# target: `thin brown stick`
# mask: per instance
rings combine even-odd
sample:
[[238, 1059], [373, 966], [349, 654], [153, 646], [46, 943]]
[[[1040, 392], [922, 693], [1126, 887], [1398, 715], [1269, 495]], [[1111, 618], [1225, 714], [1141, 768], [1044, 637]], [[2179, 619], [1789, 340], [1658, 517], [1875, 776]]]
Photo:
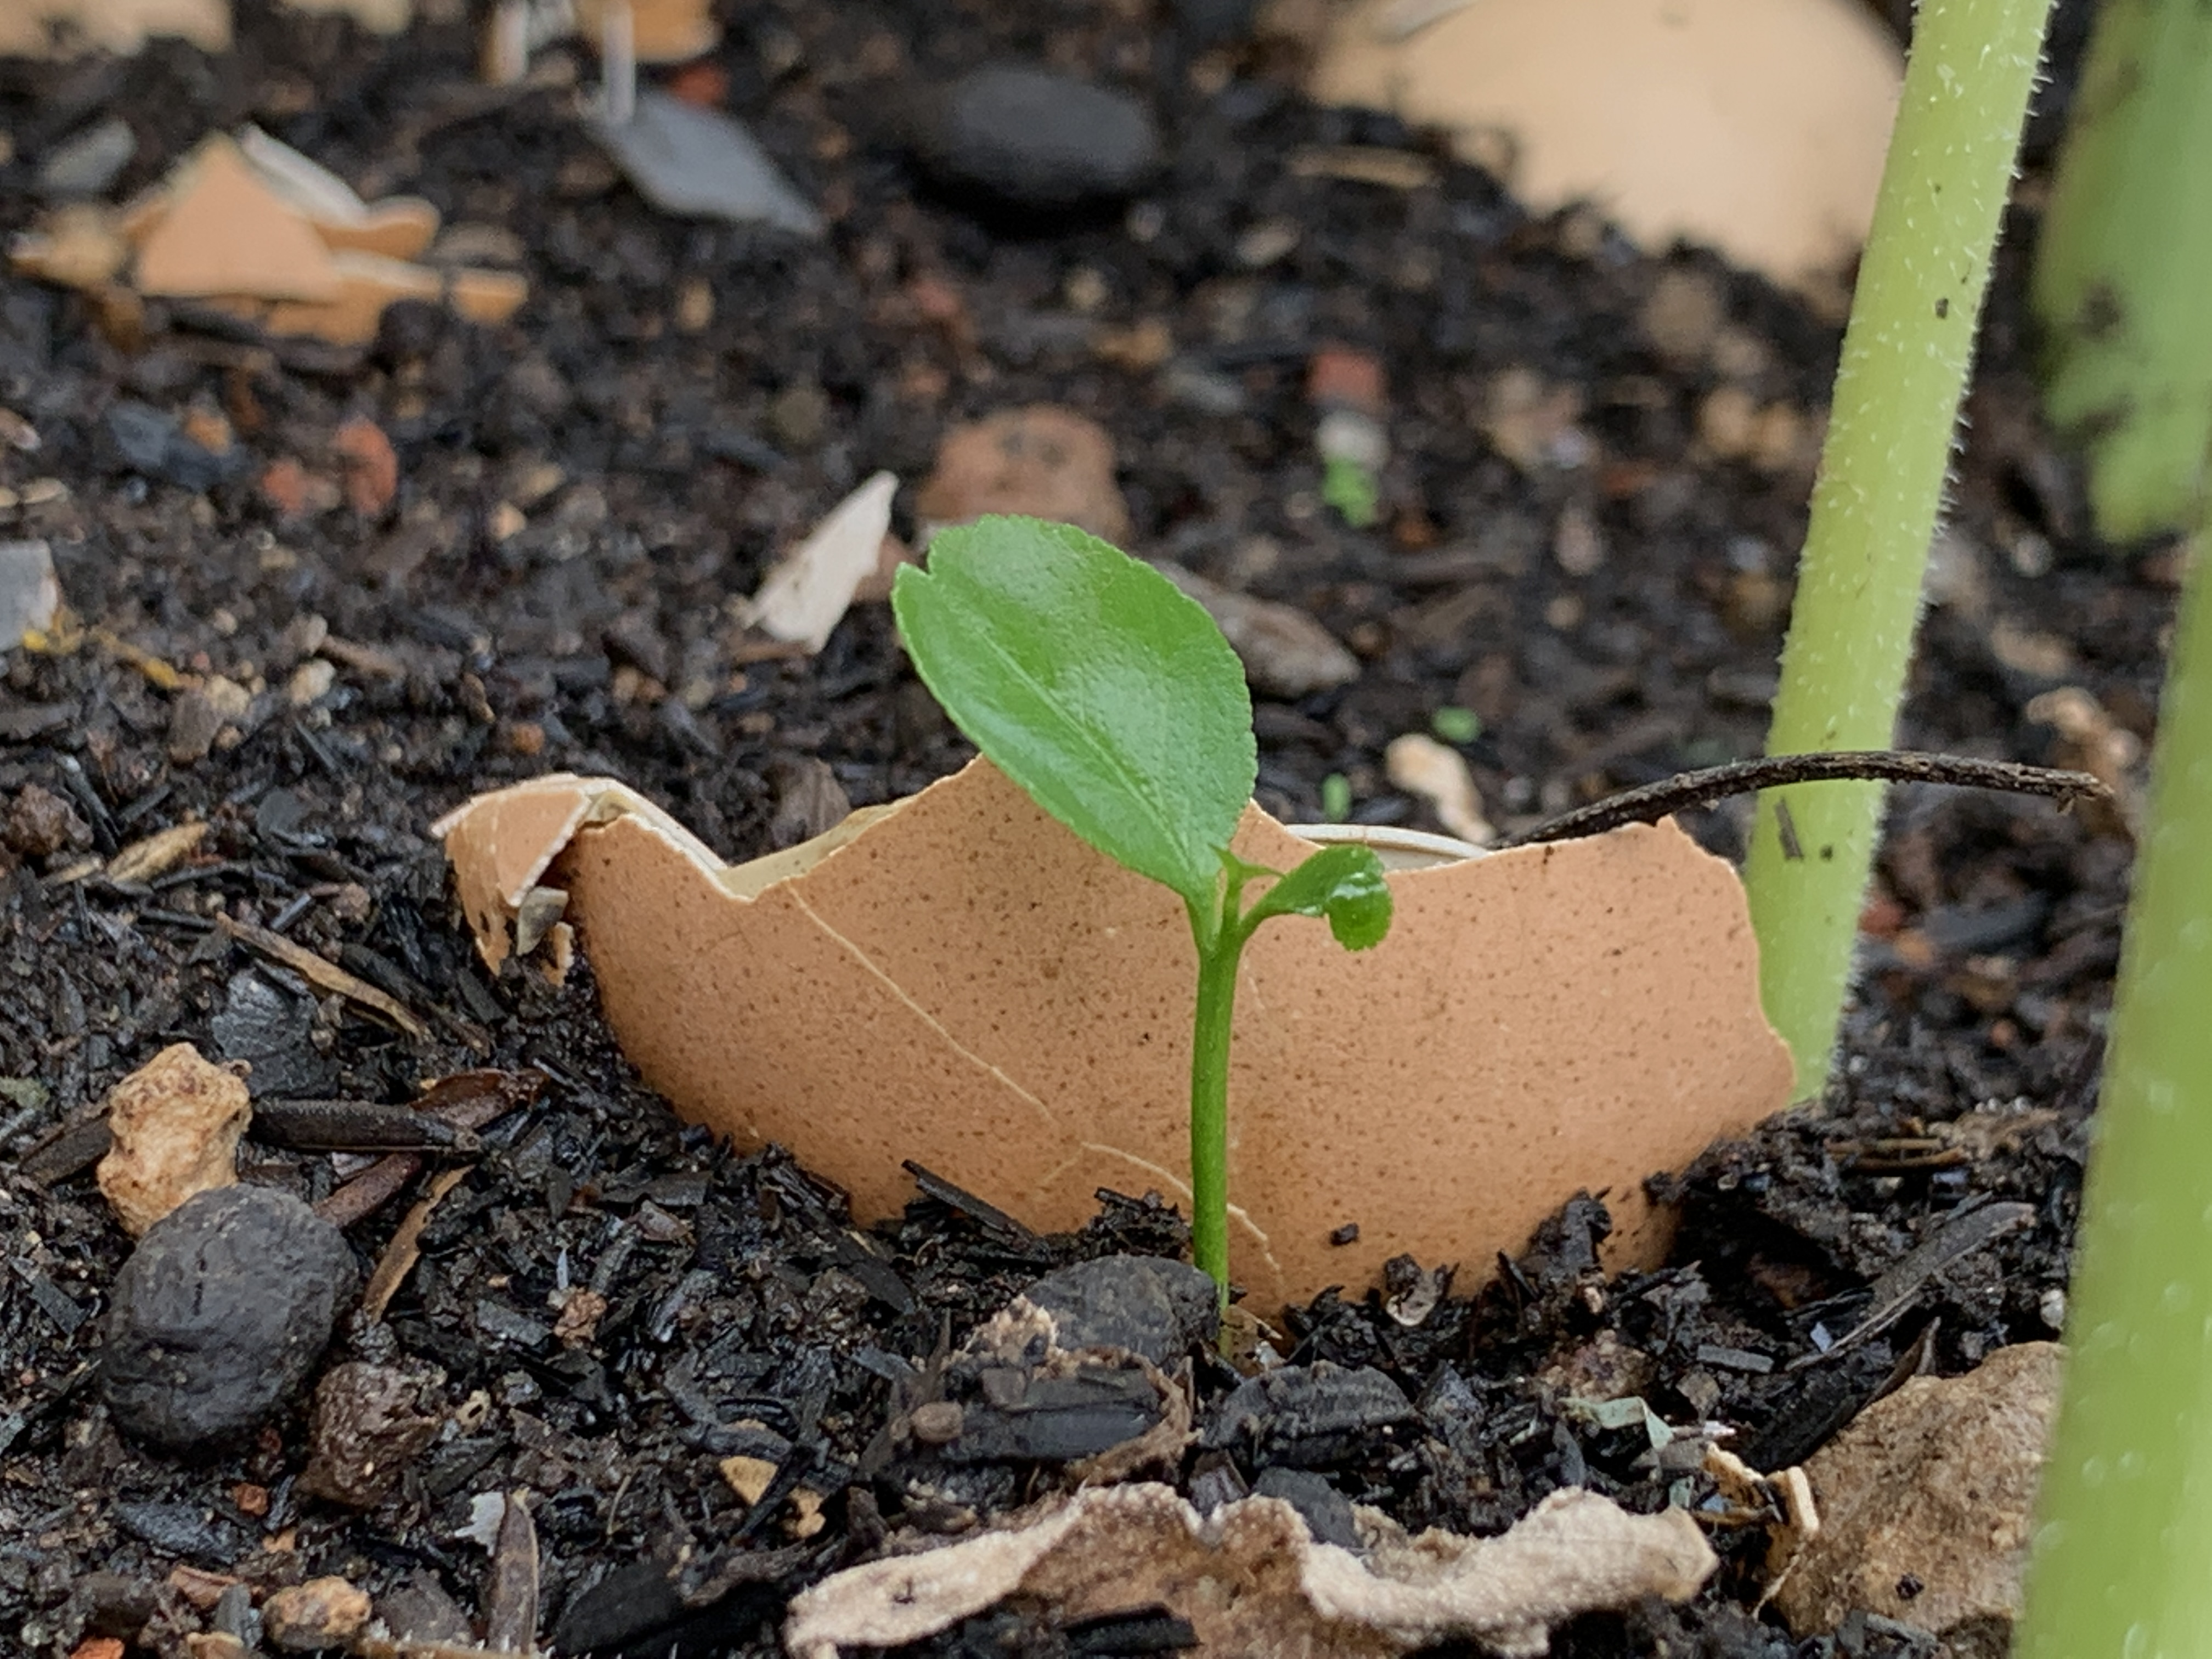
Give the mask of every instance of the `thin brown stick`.
[[1650, 823], [1686, 808], [1706, 806], [1731, 795], [1792, 784], [1838, 781], [1873, 781], [1923, 783], [2039, 795], [2065, 801], [2111, 799], [2111, 789], [2089, 773], [1926, 752], [1874, 750], [1815, 752], [1751, 759], [1692, 771], [1618, 793], [1564, 814], [1494, 843], [1498, 849], [1593, 835], [1628, 823]]

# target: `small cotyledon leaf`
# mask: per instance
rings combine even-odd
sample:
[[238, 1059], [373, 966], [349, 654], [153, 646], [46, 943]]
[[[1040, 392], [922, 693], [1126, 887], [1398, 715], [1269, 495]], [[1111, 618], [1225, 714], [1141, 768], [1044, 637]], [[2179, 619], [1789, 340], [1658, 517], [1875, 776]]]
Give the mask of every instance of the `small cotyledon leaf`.
[[1337, 943], [1352, 951], [1364, 950], [1379, 943], [1388, 933], [1393, 915], [1393, 902], [1382, 862], [1370, 848], [1354, 845], [1334, 845], [1319, 849], [1274, 883], [1246, 912], [1246, 931], [1272, 916], [1287, 915], [1326, 917]]
[[1151, 568], [1073, 526], [1018, 517], [988, 517], [937, 536], [926, 568], [902, 568], [893, 586], [893, 612], [919, 675], [953, 720], [987, 757], [1050, 814], [1100, 851], [1200, 906], [1212, 903], [1225, 850], [1257, 776], [1249, 697], [1240, 661], [1207, 613]]

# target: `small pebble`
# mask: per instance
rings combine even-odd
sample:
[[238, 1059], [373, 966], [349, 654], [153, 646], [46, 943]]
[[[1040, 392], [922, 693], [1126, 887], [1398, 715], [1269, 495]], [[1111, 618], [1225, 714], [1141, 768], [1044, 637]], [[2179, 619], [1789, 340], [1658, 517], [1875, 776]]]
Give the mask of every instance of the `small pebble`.
[[113, 1142], [96, 1170], [99, 1186], [126, 1231], [137, 1238], [193, 1195], [234, 1183], [236, 1146], [252, 1114], [246, 1085], [234, 1072], [210, 1063], [188, 1042], [172, 1044], [113, 1087], [105, 1108]]
[[1245, 1380], [1216, 1407], [1204, 1427], [1200, 1443], [1209, 1449], [1233, 1449], [1249, 1455], [1256, 1463], [1310, 1468], [1343, 1461], [1383, 1436], [1420, 1420], [1401, 1388], [1385, 1374], [1370, 1367], [1346, 1368], [1321, 1360], [1310, 1366], [1286, 1366]]
[[196, 686], [185, 690], [173, 704], [166, 742], [167, 753], [173, 765], [193, 766], [209, 755], [225, 723], [207, 688]]
[[344, 1645], [367, 1625], [372, 1609], [368, 1595], [343, 1577], [324, 1577], [270, 1592], [262, 1607], [264, 1633], [274, 1645], [288, 1651], [311, 1651]]
[[101, 1391], [118, 1427], [138, 1439], [179, 1451], [211, 1446], [252, 1429], [304, 1382], [328, 1343], [340, 1303], [352, 1290], [356, 1273], [352, 1253], [342, 1235], [294, 1196], [264, 1187], [236, 1185], [195, 1195], [152, 1226], [115, 1278], [100, 1366]]
[[1351, 1504], [1324, 1477], [1310, 1471], [1273, 1466], [1262, 1471], [1251, 1486], [1252, 1496], [1275, 1498], [1289, 1503], [1298, 1512], [1314, 1541], [1358, 1553], [1362, 1547]]
[[1553, 536], [1553, 555], [1561, 570], [1571, 576], [1581, 578], [1591, 575], [1605, 563], [1606, 548], [1601, 532], [1586, 507], [1571, 502], [1563, 509]]
[[39, 193], [51, 198], [70, 199], [97, 196], [106, 191], [135, 155], [137, 143], [130, 123], [119, 116], [111, 116], [52, 148], [41, 161], [34, 183]]
[[1386, 773], [1393, 786], [1427, 799], [1439, 821], [1450, 834], [1477, 846], [1486, 845], [1496, 833], [1483, 812], [1480, 797], [1466, 760], [1456, 750], [1422, 732], [1409, 732], [1393, 739], [1385, 749]]
[[1250, 33], [1260, 8], [1257, 0], [1174, 0], [1170, 10], [1177, 34], [1190, 46], [1203, 49], [1243, 38]]
[[1671, 267], [1661, 272], [1641, 310], [1638, 321], [1644, 337], [1663, 359], [1680, 368], [1692, 368], [1705, 357], [1726, 319], [1727, 299], [1716, 278], [1705, 270], [1689, 267]]
[[341, 461], [345, 499], [355, 512], [366, 519], [380, 516], [390, 505], [398, 489], [399, 474], [398, 459], [388, 437], [374, 422], [355, 416], [341, 424], [332, 441]]
[[1207, 1273], [1188, 1264], [1163, 1258], [1118, 1255], [1073, 1264], [1037, 1279], [1023, 1294], [1053, 1317], [1058, 1345], [1064, 1349], [1121, 1347], [1164, 1367], [1206, 1340], [1218, 1324], [1218, 1289]]
[[315, 1390], [309, 1462], [300, 1483], [303, 1491], [356, 1509], [374, 1508], [396, 1489], [405, 1467], [427, 1447], [440, 1428], [440, 1419], [417, 1410], [423, 1380], [392, 1367], [348, 1361], [331, 1367]]
[[987, 514], [1020, 514], [1076, 525], [1117, 545], [1127, 544], [1132, 524], [1115, 478], [1113, 439], [1095, 421], [1057, 404], [1010, 409], [951, 429], [941, 442], [933, 471], [915, 495], [916, 516], [938, 526], [963, 524]]
[[678, 216], [716, 219], [733, 223], [762, 223], [804, 237], [819, 236], [823, 228], [821, 217], [789, 183], [745, 128], [717, 110], [701, 108], [663, 92], [649, 89], [639, 94], [631, 119], [620, 125], [605, 124], [596, 129], [600, 142], [641, 193], [663, 211]]
[[0, 651], [15, 649], [27, 633], [50, 628], [61, 606], [62, 596], [48, 542], [42, 539], [0, 541]]
[[18, 791], [0, 828], [0, 841], [14, 852], [27, 857], [46, 857], [66, 848], [90, 846], [92, 834], [65, 799], [38, 784], [29, 782]]
[[1063, 210], [1132, 195], [1159, 166], [1162, 150], [1150, 111], [1132, 97], [1066, 75], [1016, 64], [982, 66], [925, 96], [913, 113], [913, 142], [923, 167], [939, 184], [957, 191], [973, 192], [1001, 207], [1042, 211]]
[[1242, 659], [1252, 686], [1270, 696], [1293, 699], [1350, 682], [1359, 675], [1358, 659], [1306, 611], [1222, 586], [1179, 566], [1159, 562], [1155, 568], [1206, 610]]
[[195, 491], [204, 491], [244, 471], [249, 463], [243, 449], [234, 447], [219, 454], [194, 441], [177, 420], [145, 404], [126, 399], [110, 405], [104, 422], [108, 441], [121, 467]]

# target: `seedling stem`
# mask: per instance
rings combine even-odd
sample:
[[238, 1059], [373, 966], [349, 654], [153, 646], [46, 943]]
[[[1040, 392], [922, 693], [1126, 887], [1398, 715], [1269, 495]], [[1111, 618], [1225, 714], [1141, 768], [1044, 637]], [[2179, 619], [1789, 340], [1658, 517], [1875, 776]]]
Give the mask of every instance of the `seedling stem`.
[[[1845, 335], [1767, 748], [1769, 754], [1884, 748], [1892, 744], [1931, 543], [1996, 237], [2035, 71], [2049, 0], [1924, 0], [1917, 15], [1910, 62]], [[1820, 1091], [1833, 1048], [1884, 795], [1878, 783], [1821, 783], [1762, 795], [1745, 870], [1766, 1012], [1793, 1052], [1801, 1098]]]

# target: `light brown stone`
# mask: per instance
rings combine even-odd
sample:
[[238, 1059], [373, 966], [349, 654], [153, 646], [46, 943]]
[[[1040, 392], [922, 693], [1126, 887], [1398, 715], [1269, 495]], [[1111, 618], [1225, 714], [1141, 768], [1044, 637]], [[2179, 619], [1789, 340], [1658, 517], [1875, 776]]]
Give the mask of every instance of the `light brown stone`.
[[206, 1061], [190, 1042], [172, 1045], [116, 1085], [107, 1098], [106, 1115], [114, 1142], [97, 1168], [97, 1182], [126, 1231], [136, 1237], [193, 1194], [235, 1183], [235, 1147], [251, 1116], [247, 1087], [236, 1073]]
[[1999, 1654], [2021, 1604], [2021, 1576], [2040, 1468], [2057, 1401], [2063, 1350], [2057, 1344], [2039, 1341], [2002, 1348], [1964, 1377], [1912, 1379], [1871, 1406], [1806, 1465], [1822, 1522], [1777, 1592], [1776, 1604], [1801, 1638], [1829, 1632], [1856, 1607], [1943, 1634], [1966, 1632]]
[[264, 1631], [272, 1644], [288, 1651], [309, 1651], [343, 1646], [367, 1625], [373, 1607], [368, 1595], [343, 1577], [324, 1577], [272, 1591], [261, 1607]]
[[1057, 405], [1032, 405], [1006, 410], [951, 430], [940, 444], [933, 470], [917, 491], [914, 507], [919, 518], [938, 526], [964, 524], [988, 514], [1013, 514], [1074, 524], [1118, 546], [1125, 545], [1131, 529], [1127, 511], [1115, 479], [1113, 440], [1095, 421]]

